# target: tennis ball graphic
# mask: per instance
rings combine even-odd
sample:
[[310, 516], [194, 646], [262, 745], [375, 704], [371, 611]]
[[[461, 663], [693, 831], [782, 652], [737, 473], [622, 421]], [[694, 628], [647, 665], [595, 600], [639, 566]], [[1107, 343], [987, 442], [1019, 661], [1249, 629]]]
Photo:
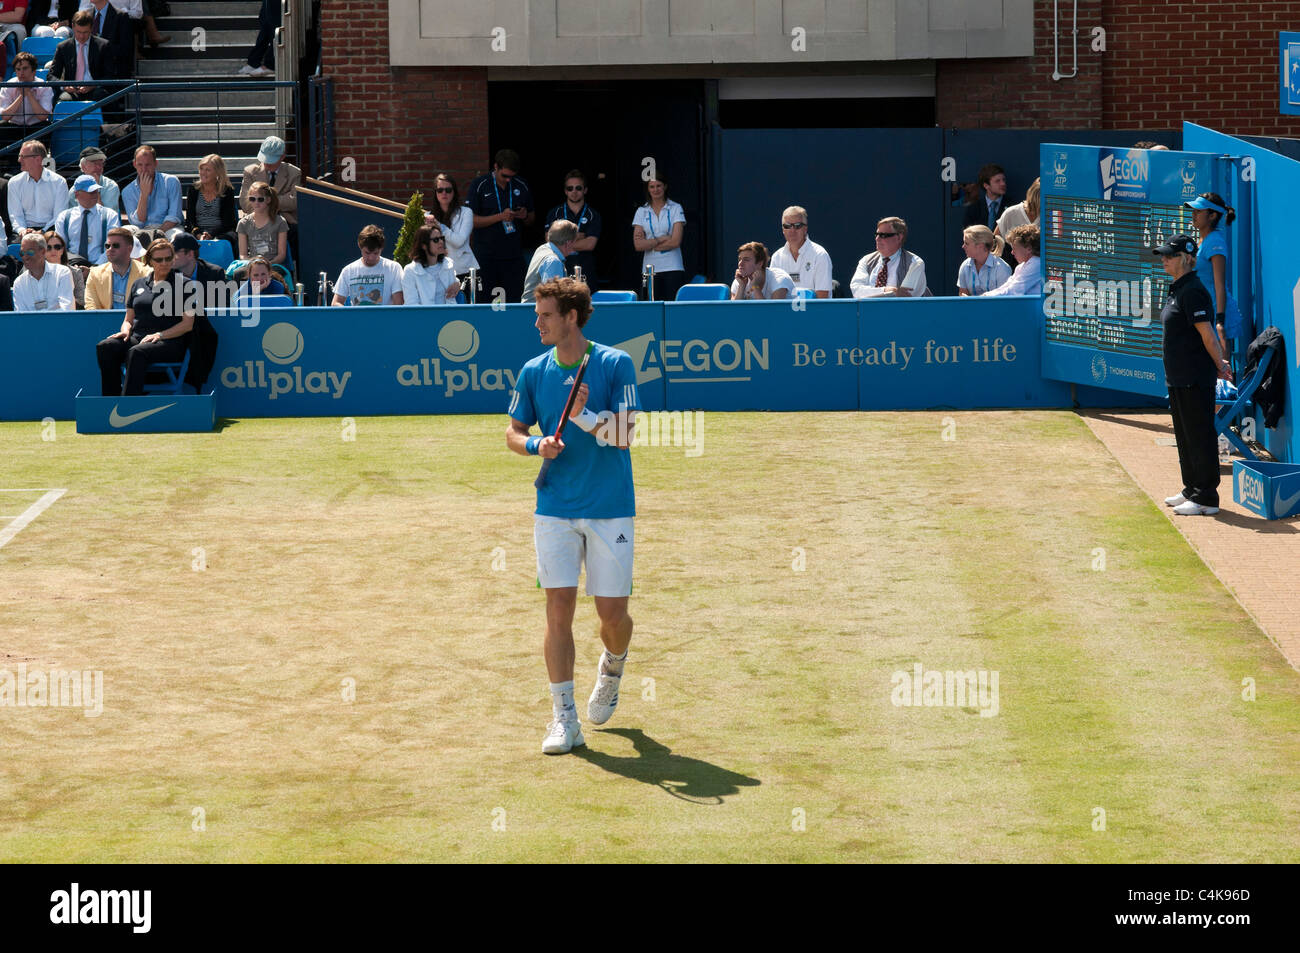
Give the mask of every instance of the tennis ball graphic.
[[467, 321], [456, 320], [447, 323], [439, 332], [437, 340], [438, 349], [448, 361], [463, 362], [472, 358], [479, 348], [479, 336], [475, 327]]
[[277, 364], [288, 364], [294, 362], [301, 356], [304, 346], [304, 340], [300, 331], [293, 324], [281, 322], [271, 325], [265, 332], [262, 339], [262, 347], [268, 359]]

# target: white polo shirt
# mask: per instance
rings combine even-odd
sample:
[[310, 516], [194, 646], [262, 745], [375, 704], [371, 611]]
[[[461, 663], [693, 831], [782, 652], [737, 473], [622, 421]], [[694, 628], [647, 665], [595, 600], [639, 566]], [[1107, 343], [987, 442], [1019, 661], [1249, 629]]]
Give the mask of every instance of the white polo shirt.
[[832, 290], [832, 261], [826, 249], [806, 238], [797, 259], [790, 251], [788, 243], [774, 253], [771, 258], [771, 265], [784, 271], [790, 276], [795, 288], [808, 288], [814, 291], [824, 291], [830, 294]]
[[[670, 235], [674, 225], [680, 222], [685, 223], [684, 211], [680, 204], [668, 198], [658, 214], [653, 213], [648, 203], [642, 206], [636, 211], [632, 225], [642, 227], [645, 238], [660, 238]], [[684, 271], [682, 252], [680, 247], [667, 251], [647, 251], [643, 253], [643, 266], [652, 265], [656, 274], [673, 271]]]
[[[769, 265], [765, 270], [766, 274], [763, 287], [756, 297], [765, 300], [771, 299], [776, 292], [783, 289], [787, 292], [787, 297], [793, 296], [795, 286], [790, 275], [782, 269]], [[731, 293], [735, 296], [739, 291], [739, 280], [734, 278], [731, 287]]]

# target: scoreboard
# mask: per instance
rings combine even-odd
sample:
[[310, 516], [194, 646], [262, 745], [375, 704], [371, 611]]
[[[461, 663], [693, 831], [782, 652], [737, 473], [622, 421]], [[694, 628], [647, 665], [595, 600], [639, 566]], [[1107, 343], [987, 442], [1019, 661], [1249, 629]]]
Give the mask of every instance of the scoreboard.
[[1117, 148], [1045, 144], [1040, 147], [1041, 245], [1044, 278], [1043, 377], [1156, 396], [1165, 395], [1159, 315], [1167, 298], [1169, 279], [1151, 248], [1182, 232], [1198, 238], [1192, 224], [1192, 211], [1182, 204], [1203, 192], [1226, 193], [1221, 183], [1231, 164], [1209, 154]]

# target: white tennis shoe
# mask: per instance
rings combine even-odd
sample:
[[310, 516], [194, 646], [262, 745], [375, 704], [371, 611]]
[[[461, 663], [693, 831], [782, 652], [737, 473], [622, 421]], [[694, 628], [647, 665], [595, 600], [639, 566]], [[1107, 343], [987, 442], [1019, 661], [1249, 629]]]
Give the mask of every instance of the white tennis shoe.
[[602, 725], [611, 718], [618, 704], [621, 676], [604, 673], [598, 662], [597, 680], [588, 704], [588, 718], [593, 725]]
[[1164, 499], [1165, 505], [1172, 507], [1176, 507], [1186, 502], [1186, 497], [1181, 492], [1177, 494]]
[[1220, 511], [1218, 507], [1199, 504], [1192, 500], [1188, 500], [1174, 507], [1173, 512], [1176, 514], [1185, 516], [1192, 515], [1204, 515], [1208, 516], [1217, 514]]
[[543, 741], [542, 750], [544, 754], [559, 754], [571, 752], [572, 748], [586, 745], [582, 734], [580, 722], [576, 719], [557, 719], [550, 723]]

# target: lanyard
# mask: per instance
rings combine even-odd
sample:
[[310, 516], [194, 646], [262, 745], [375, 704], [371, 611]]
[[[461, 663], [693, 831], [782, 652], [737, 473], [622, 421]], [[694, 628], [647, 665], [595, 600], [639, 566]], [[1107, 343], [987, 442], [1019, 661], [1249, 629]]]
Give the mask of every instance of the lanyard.
[[[647, 203], [646, 207], [649, 225], [650, 235], [651, 238], [657, 238], [654, 228], [655, 214], [651, 203]], [[669, 211], [667, 201], [666, 201], [662, 212], [668, 217], [670, 227], [671, 229], [671, 215]]]
[[569, 217], [570, 210], [567, 200], [564, 204], [565, 216], [566, 220], [581, 224], [583, 215], [587, 212], [588, 207], [585, 201], [582, 208], [578, 214], [578, 218], [574, 219]]

